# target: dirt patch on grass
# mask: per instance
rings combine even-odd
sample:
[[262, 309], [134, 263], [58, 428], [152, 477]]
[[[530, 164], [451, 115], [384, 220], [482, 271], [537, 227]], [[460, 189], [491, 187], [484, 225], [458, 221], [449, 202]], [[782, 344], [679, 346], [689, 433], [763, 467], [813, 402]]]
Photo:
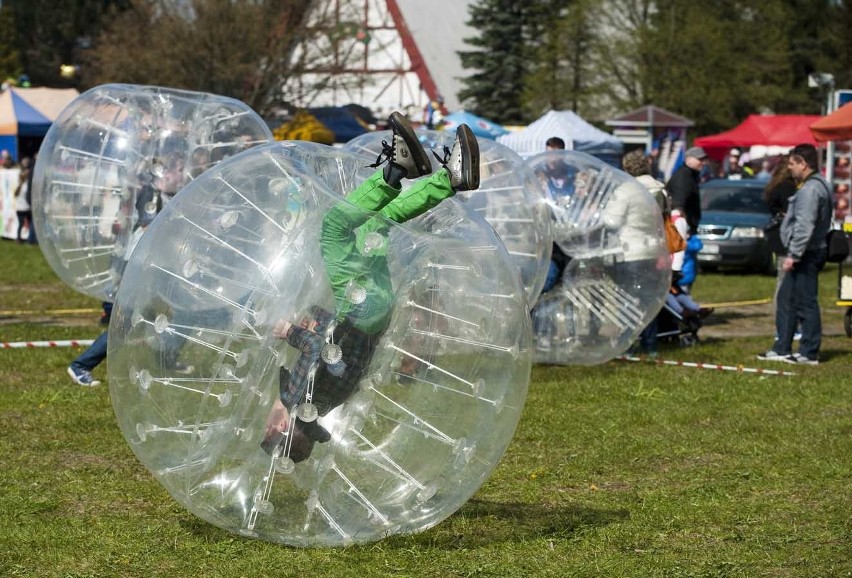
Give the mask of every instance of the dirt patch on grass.
[[[739, 305], [718, 304], [714, 313], [707, 318], [699, 333], [701, 337], [725, 338], [734, 336], [739, 337], [750, 337], [765, 336], [771, 340], [775, 333], [774, 305], [770, 302]], [[832, 308], [822, 307], [823, 336], [835, 336], [844, 335], [843, 322], [843, 315], [846, 309], [834, 307]]]

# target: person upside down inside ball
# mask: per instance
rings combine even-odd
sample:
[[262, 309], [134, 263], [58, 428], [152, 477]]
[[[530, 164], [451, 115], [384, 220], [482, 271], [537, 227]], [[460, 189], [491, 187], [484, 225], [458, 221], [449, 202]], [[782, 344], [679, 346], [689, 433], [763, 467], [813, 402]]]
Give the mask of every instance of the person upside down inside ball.
[[279, 394], [267, 418], [261, 447], [269, 454], [286, 456], [298, 463], [308, 458], [315, 444], [328, 442], [332, 435], [315, 420], [348, 400], [355, 391], [390, 320], [394, 297], [385, 248], [389, 222], [402, 223], [421, 215], [458, 191], [475, 190], [479, 185], [479, 146], [470, 128], [464, 124], [458, 127], [451, 151], [445, 148], [442, 169], [416, 182], [401, 196], [401, 179], [416, 179], [433, 173], [428, 156], [407, 119], [396, 111], [387, 119], [392, 132], [391, 143], [383, 142], [383, 150], [373, 167], [384, 166], [326, 214], [322, 224], [320, 246], [335, 302], [334, 314], [314, 305], [297, 325], [281, 319], [271, 331], [300, 352], [292, 369], [280, 367]]

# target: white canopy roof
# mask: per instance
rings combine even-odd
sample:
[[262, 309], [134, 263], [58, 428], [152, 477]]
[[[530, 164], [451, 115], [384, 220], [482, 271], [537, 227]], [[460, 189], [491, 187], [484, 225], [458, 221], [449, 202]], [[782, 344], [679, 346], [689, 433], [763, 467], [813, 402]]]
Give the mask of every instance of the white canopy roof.
[[560, 137], [565, 141], [567, 149], [572, 149], [594, 155], [620, 155], [623, 151], [623, 144], [618, 138], [591, 125], [572, 111], [550, 111], [524, 129], [498, 137], [497, 141], [516, 151], [525, 158], [545, 151], [545, 141], [551, 137]]

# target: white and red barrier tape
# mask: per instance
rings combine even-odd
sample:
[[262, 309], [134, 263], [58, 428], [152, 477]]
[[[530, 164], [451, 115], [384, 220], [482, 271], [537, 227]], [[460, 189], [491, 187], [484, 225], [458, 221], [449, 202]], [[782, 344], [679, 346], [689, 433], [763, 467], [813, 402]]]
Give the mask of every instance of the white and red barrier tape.
[[645, 357], [637, 357], [624, 355], [617, 358], [624, 361], [643, 362], [641, 361], [663, 365], [667, 365], [724, 371], [734, 371], [744, 373], [753, 373], [765, 375], [786, 376], [792, 376], [796, 374], [788, 371], [775, 370], [759, 368], [750, 368], [739, 365], [735, 366], [722, 365], [709, 363], [702, 363], [673, 360], [666, 360], [657, 358]]
[[61, 347], [69, 347], [88, 346], [95, 342], [91, 340], [69, 340], [47, 341], [4, 342], [0, 344], [0, 349], [23, 348]]

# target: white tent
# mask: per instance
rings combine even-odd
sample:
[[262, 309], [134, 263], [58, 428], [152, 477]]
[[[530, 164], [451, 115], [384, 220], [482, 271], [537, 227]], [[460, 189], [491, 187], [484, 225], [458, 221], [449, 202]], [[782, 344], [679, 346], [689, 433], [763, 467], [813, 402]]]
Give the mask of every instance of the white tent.
[[623, 151], [623, 144], [618, 138], [591, 125], [572, 111], [550, 111], [524, 129], [498, 137], [498, 142], [509, 147], [525, 158], [545, 151], [545, 141], [551, 137], [560, 137], [565, 141], [567, 149], [577, 150], [595, 156], [617, 166]]

